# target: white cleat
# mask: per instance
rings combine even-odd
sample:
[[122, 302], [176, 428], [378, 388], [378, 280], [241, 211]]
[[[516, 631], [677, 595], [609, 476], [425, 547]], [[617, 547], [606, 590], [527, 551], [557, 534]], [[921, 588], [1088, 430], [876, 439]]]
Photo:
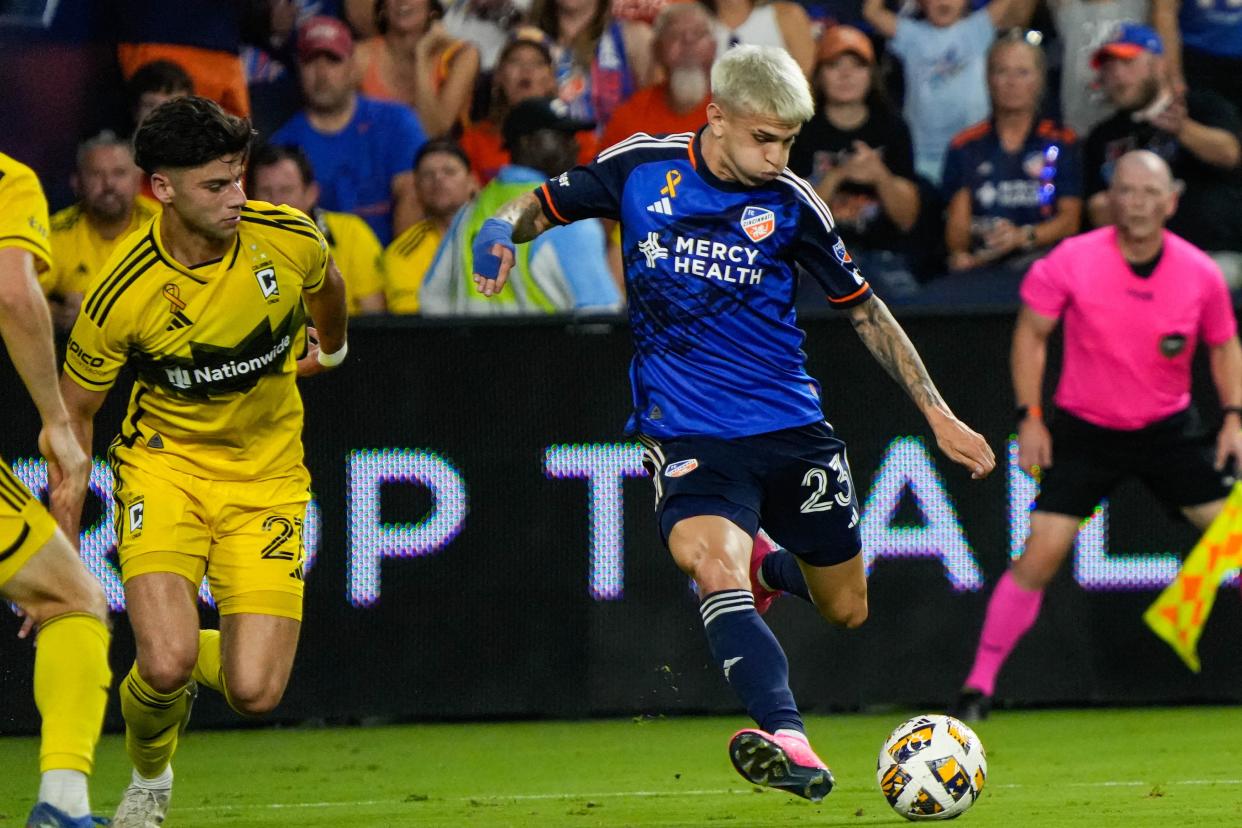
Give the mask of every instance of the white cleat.
[[152, 790], [131, 784], [126, 790], [111, 823], [114, 828], [160, 828], [164, 823], [171, 798], [171, 788], [164, 790]]

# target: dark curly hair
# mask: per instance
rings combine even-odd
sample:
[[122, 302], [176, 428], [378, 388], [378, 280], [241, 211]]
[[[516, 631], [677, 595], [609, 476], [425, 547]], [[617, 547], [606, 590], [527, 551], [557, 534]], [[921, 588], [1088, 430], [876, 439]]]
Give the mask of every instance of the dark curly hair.
[[217, 103], [202, 97], [190, 96], [170, 100], [152, 111], [138, 128], [133, 140], [136, 164], [149, 175], [162, 168], [191, 168], [200, 166], [225, 156], [247, 154], [255, 133], [248, 119], [227, 114]]

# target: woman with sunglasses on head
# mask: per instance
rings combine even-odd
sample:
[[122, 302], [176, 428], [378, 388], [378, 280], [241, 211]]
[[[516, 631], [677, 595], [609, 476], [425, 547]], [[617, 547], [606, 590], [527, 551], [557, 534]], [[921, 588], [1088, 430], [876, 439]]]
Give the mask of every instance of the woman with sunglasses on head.
[[1079, 230], [1082, 210], [1082, 174], [1079, 142], [1075, 134], [1052, 119], [1039, 118], [1045, 80], [1045, 59], [1036, 33], [1013, 30], [1000, 37], [988, 53], [987, 76], [992, 116], [955, 136], [946, 155], [942, 188], [947, 201], [946, 232], [950, 271], [1001, 266], [1019, 276], [1036, 254]]

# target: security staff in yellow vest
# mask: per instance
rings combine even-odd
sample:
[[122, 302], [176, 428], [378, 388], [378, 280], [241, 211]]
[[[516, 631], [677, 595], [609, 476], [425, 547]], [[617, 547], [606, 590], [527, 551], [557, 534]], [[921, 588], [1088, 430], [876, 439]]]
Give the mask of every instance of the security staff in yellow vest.
[[474, 286], [472, 245], [481, 225], [509, 200], [532, 190], [575, 163], [579, 147], [574, 134], [594, 126], [569, 117], [562, 102], [553, 98], [532, 98], [515, 106], [501, 128], [512, 159], [455, 217], [420, 290], [421, 312], [426, 315], [473, 316], [533, 315], [562, 312], [604, 312], [618, 309], [623, 302], [607, 261], [604, 229], [597, 219], [576, 222], [547, 231], [529, 244], [518, 245], [516, 262], [505, 290], [492, 298], [479, 293]]

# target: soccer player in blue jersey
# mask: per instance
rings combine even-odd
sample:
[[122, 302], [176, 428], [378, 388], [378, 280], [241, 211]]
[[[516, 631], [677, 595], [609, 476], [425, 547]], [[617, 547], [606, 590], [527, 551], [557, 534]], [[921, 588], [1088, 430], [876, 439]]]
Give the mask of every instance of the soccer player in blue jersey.
[[[811, 601], [828, 621], [855, 628], [867, 618], [867, 593], [855, 495], [843, 443], [823, 417], [819, 385], [807, 373], [793, 306], [799, 267], [817, 279], [833, 304], [848, 311], [859, 335], [879, 362], [906, 389], [928, 421], [943, 452], [982, 479], [996, 462], [985, 440], [957, 419], [939, 394], [908, 338], [882, 302], [874, 296], [834, 230], [830, 213], [811, 187], [786, 169], [790, 146], [814, 108], [810, 89], [796, 62], [782, 49], [740, 45], [716, 62], [704, 129], [660, 138], [640, 133], [505, 205], [481, 227], [472, 249], [476, 288], [489, 297], [502, 289], [514, 260], [514, 247], [550, 228], [592, 216], [620, 220], [635, 356], [630, 370], [635, 408], [628, 427], [643, 441], [656, 489], [659, 527], [676, 564], [697, 584], [706, 634], [713, 657], [759, 727], [736, 732], [729, 744], [730, 759], [743, 778], [818, 801], [833, 788], [832, 774], [811, 748], [788, 683], [788, 663], [780, 646], [756, 611], [755, 595], [783, 589]], [[784, 548], [751, 563], [752, 541], [760, 525]]]

